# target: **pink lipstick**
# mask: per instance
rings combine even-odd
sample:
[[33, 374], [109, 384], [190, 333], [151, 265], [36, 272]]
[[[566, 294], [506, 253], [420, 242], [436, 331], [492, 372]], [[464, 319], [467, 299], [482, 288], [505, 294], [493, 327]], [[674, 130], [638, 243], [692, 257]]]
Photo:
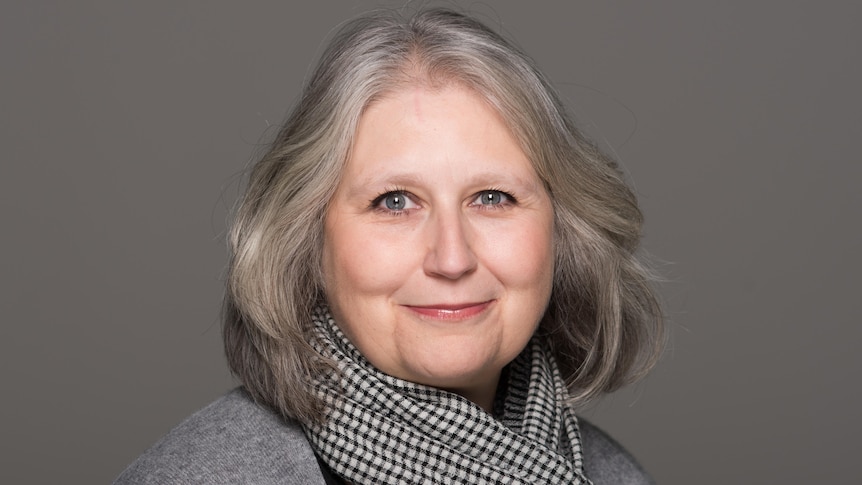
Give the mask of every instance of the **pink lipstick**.
[[484, 302], [474, 303], [452, 304], [437, 304], [417, 306], [405, 306], [410, 310], [423, 316], [437, 320], [454, 321], [464, 320], [475, 316], [483, 312], [492, 304], [494, 300], [490, 300]]

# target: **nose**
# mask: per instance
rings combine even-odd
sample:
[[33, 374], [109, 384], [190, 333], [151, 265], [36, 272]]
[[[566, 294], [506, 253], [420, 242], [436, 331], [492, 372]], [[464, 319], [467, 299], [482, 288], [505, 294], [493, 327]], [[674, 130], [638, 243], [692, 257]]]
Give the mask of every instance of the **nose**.
[[466, 222], [457, 211], [444, 213], [439, 212], [429, 220], [429, 226], [428, 236], [429, 246], [423, 266], [426, 274], [454, 280], [472, 272], [477, 267], [477, 259], [470, 242], [470, 236], [465, 229]]

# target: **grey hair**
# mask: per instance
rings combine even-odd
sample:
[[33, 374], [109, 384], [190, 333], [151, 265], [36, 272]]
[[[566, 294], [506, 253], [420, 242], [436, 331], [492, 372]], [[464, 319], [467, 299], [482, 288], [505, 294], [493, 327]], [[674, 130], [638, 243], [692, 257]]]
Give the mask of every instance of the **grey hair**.
[[325, 301], [321, 265], [325, 211], [348, 157], [358, 120], [368, 105], [401, 87], [418, 84], [433, 88], [455, 83], [477, 92], [503, 116], [524, 149], [555, 205], [555, 272], [550, 303], [538, 331], [547, 336], [576, 404], [617, 388], [645, 374], [661, 354], [662, 320], [650, 273], [636, 256], [643, 217], [615, 162], [605, 156], [575, 128], [553, 88], [529, 57], [478, 21], [450, 10], [424, 10], [406, 19], [394, 12], [375, 12], [346, 23], [333, 38], [303, 90], [301, 98], [263, 158], [254, 165], [229, 234], [230, 258], [224, 309], [224, 340], [229, 367], [255, 399], [286, 416], [310, 423], [322, 419], [324, 410], [312, 384], [315, 375], [333, 369], [334, 364], [316, 353], [309, 344], [311, 315], [314, 307]]

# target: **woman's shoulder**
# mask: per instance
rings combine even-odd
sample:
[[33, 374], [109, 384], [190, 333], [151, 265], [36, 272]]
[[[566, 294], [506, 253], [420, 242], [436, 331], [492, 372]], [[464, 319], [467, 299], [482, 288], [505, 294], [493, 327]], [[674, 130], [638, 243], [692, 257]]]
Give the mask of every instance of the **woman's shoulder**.
[[578, 418], [583, 450], [585, 472], [594, 485], [611, 484], [653, 485], [655, 483], [630, 453], [604, 431], [582, 418]]
[[133, 462], [115, 481], [115, 485], [138, 484], [171, 484], [188, 483], [207, 484], [250, 483], [324, 483], [315, 457], [299, 424], [284, 419], [262, 406], [257, 405], [243, 389], [234, 390], [187, 418]]
[[[318, 463], [298, 423], [285, 420], [266, 408], [255, 403], [245, 391], [239, 388], [223, 396], [186, 419], [146, 451], [115, 480], [114, 485], [147, 484], [309, 483], [324, 483]], [[583, 418], [579, 418], [586, 473], [594, 484], [650, 484], [654, 483], [631, 455], [609, 435]]]

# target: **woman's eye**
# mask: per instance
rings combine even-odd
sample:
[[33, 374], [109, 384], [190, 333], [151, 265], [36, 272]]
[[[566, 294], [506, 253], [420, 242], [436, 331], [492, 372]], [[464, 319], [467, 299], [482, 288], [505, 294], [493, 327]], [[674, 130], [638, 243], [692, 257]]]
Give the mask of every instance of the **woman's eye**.
[[390, 211], [401, 211], [406, 209], [410, 209], [416, 206], [404, 192], [396, 191], [383, 194], [373, 201], [376, 208], [384, 209]]
[[481, 205], [500, 205], [511, 201], [511, 197], [507, 194], [501, 191], [495, 190], [487, 190], [480, 193], [474, 203]]

